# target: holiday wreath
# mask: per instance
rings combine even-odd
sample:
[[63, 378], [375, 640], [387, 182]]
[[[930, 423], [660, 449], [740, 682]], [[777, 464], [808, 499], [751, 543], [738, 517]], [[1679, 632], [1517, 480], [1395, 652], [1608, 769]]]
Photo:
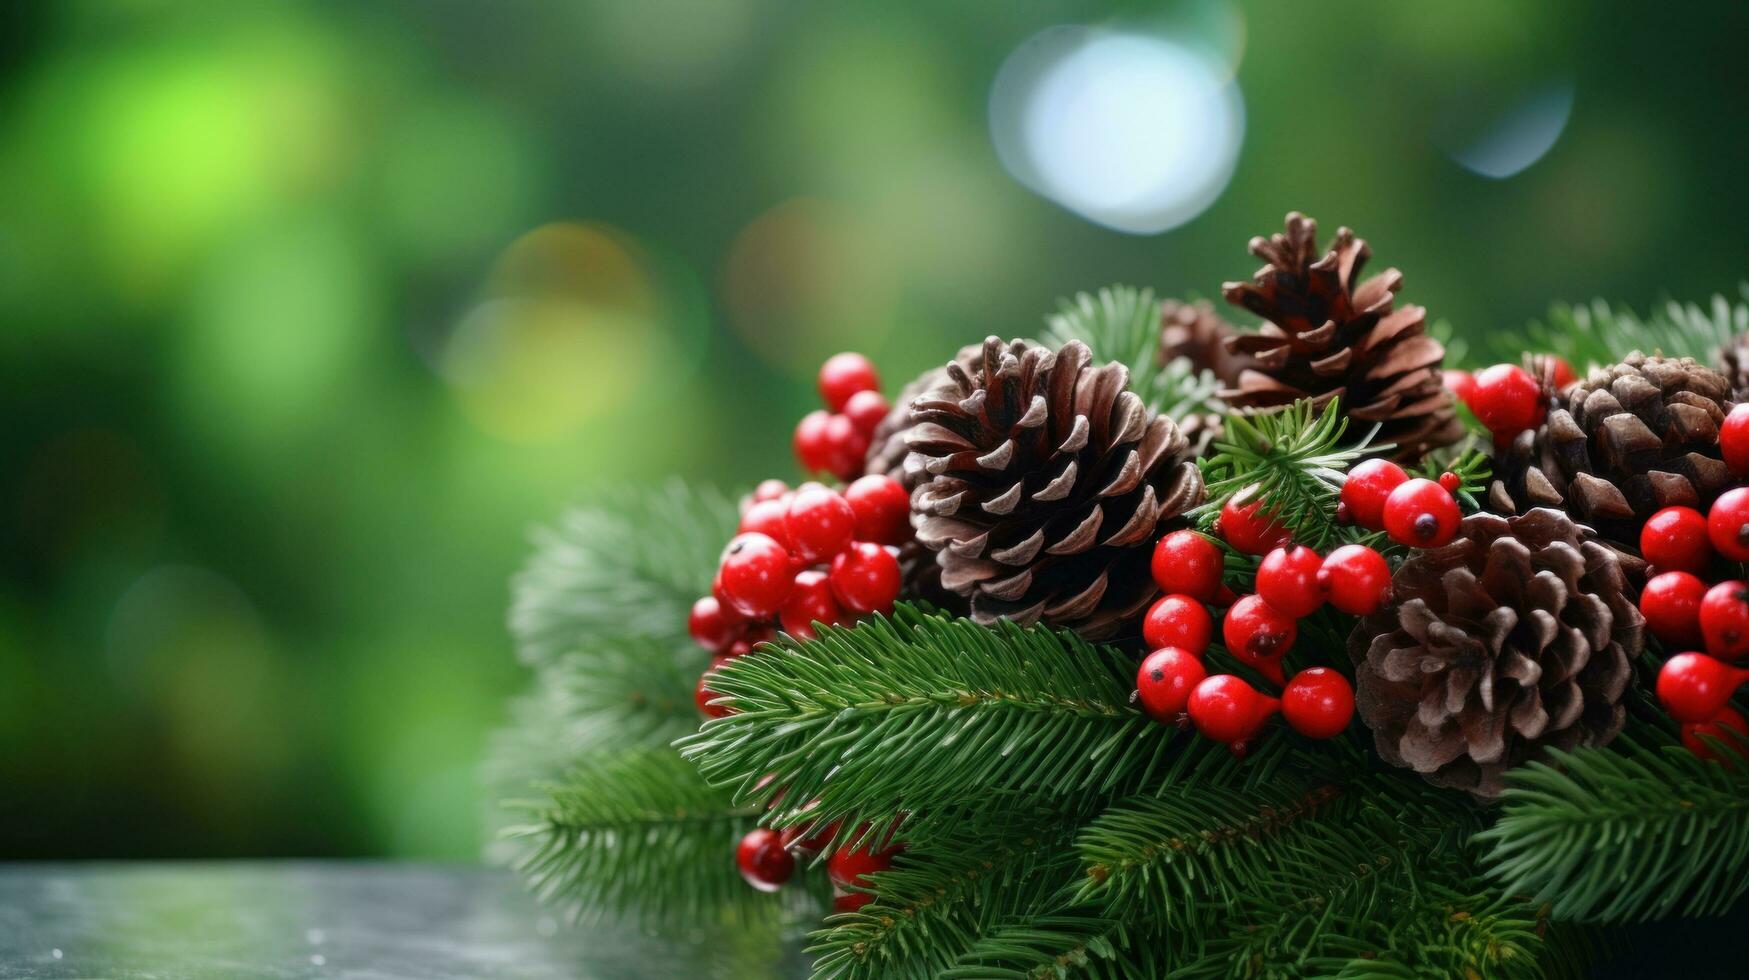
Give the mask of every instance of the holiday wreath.
[[865, 357], [833, 356], [818, 378], [826, 408], [800, 420], [793, 449], [815, 482], [766, 481], [739, 500], [682, 485], [598, 502], [545, 535], [517, 586], [510, 624], [539, 681], [499, 746], [497, 769], [520, 819], [506, 835], [538, 890], [584, 915], [628, 917], [705, 942], [727, 963], [767, 970], [783, 935], [804, 932], [814, 976], [1540, 976], [1579, 973], [1616, 923], [1720, 912], [1749, 889], [1749, 727], [1733, 703], [1749, 632], [1749, 307], [1673, 305], [1646, 319], [1598, 304], [1532, 329], [1523, 362], [1455, 371], [1419, 306], [1398, 303], [1399, 272], [1362, 276], [1370, 248], [1346, 228], [1324, 246], [1311, 219], [1290, 213], [1284, 232], [1250, 243], [1263, 268], [1222, 292], [1262, 323], [1235, 327], [1212, 307], [1118, 287], [1066, 303], [1031, 340], [989, 336], [887, 398]]

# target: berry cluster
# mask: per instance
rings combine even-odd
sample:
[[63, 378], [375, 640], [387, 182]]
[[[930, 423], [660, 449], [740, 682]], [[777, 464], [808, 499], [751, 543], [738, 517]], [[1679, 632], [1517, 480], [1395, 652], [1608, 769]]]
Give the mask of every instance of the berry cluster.
[[903, 584], [896, 548], [912, 539], [909, 495], [898, 481], [879, 473], [859, 477], [871, 432], [888, 411], [872, 364], [862, 354], [842, 353], [827, 359], [818, 376], [819, 393], [833, 412], [815, 411], [802, 419], [793, 444], [802, 466], [852, 481], [841, 490], [810, 481], [792, 489], [779, 479], [763, 480], [744, 502], [737, 534], [724, 549], [710, 595], [697, 601], [690, 612], [689, 633], [699, 644], [716, 655], [697, 685], [695, 696], [700, 710], [709, 717], [721, 717], [731, 709], [710, 703], [717, 695], [708, 688], [710, 673], [726, 659], [744, 654], [782, 630], [794, 638], [812, 639], [814, 623], [847, 624], [869, 614], [890, 612]]
[[[1143, 622], [1143, 638], [1151, 651], [1138, 668], [1137, 701], [1150, 716], [1164, 723], [1191, 723], [1204, 735], [1239, 751], [1277, 711], [1296, 731], [1310, 738], [1330, 738], [1347, 728], [1354, 709], [1352, 688], [1346, 678], [1330, 668], [1313, 667], [1286, 679], [1280, 663], [1297, 638], [1297, 621], [1328, 602], [1342, 611], [1360, 615], [1383, 605], [1389, 589], [1389, 566], [1375, 550], [1359, 545], [1342, 546], [1323, 559], [1309, 548], [1294, 545], [1254, 508], [1229, 507], [1220, 518], [1224, 537], [1242, 550], [1266, 541], [1282, 541], [1266, 554], [1256, 576], [1257, 593], [1234, 598], [1222, 585], [1223, 556], [1217, 544], [1190, 530], [1175, 531], [1158, 541], [1152, 558], [1151, 573], [1165, 595], [1150, 608]], [[1284, 689], [1279, 699], [1263, 694], [1235, 675], [1209, 675], [1202, 661], [1214, 633], [1209, 604], [1227, 605], [1221, 631], [1228, 652]]]
[[[1712, 759], [1716, 756], [1701, 736], [1710, 736], [1731, 744], [1725, 729], [1749, 736], [1749, 721], [1727, 702], [1749, 673], [1730, 665], [1749, 654], [1749, 583], [1730, 577], [1708, 584], [1720, 559], [1734, 564], [1749, 561], [1749, 487], [1738, 487], [1719, 495], [1705, 514], [1686, 506], [1665, 507], [1652, 515], [1640, 531], [1640, 549], [1651, 577], [1642, 591], [1639, 605], [1649, 630], [1667, 648], [1705, 650], [1674, 655], [1661, 668], [1656, 688], [1660, 702], [1681, 725], [1683, 742], [1697, 755]], [[1720, 447], [1726, 464], [1737, 476], [1749, 476], [1749, 403], [1732, 409], [1720, 429]]]
[[1749, 653], [1749, 582], [1729, 578], [1710, 585], [1704, 578], [1715, 563], [1715, 555], [1733, 562], [1749, 561], [1749, 488], [1737, 488], [1720, 495], [1706, 515], [1687, 507], [1667, 507], [1655, 513], [1641, 530], [1641, 550], [1653, 573], [1640, 596], [1640, 609], [1652, 634], [1669, 649], [1699, 648], [1706, 652], [1678, 653], [1662, 666], [1656, 690], [1667, 711], [1683, 725], [1683, 739], [1699, 756], [1713, 757], [1696, 734], [1722, 735], [1721, 726], [1749, 733], [1744, 717], [1726, 702], [1749, 674], [1728, 665]]
[[792, 446], [797, 459], [805, 471], [828, 473], [846, 482], [862, 471], [873, 431], [889, 412], [889, 403], [880, 393], [878, 375], [872, 363], [864, 355], [848, 352], [834, 355], [823, 364], [818, 376], [818, 390], [827, 409], [813, 411], [801, 419], [795, 431]]
[[1455, 473], [1445, 472], [1438, 481], [1411, 477], [1403, 468], [1387, 460], [1375, 458], [1360, 462], [1350, 470], [1340, 491], [1337, 513], [1338, 520], [1368, 529], [1385, 531], [1392, 540], [1407, 547], [1432, 548], [1448, 544], [1456, 535], [1461, 519], [1461, 512], [1454, 495], [1460, 483]]
[[724, 550], [710, 595], [696, 601], [688, 618], [691, 637], [717, 656], [700, 680], [695, 696], [705, 715], [718, 718], [729, 711], [725, 706], [709, 704], [716, 695], [708, 689], [709, 672], [726, 659], [748, 653], [756, 643], [771, 639], [777, 627], [795, 638], [813, 638], [813, 623], [846, 624], [868, 614], [890, 612], [902, 583], [896, 547], [910, 535], [908, 496], [898, 482], [884, 475], [862, 476], [841, 492], [814, 482], [792, 490], [776, 479], [760, 483], [745, 509], [737, 533]]

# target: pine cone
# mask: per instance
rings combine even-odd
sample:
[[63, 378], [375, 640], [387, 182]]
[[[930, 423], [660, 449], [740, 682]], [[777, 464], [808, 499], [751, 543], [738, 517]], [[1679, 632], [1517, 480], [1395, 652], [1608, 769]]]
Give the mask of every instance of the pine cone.
[[[1169, 299], [1161, 303], [1161, 330], [1159, 364], [1163, 367], [1178, 358], [1185, 358], [1195, 371], [1209, 371], [1222, 386], [1234, 385], [1244, 369], [1255, 364], [1254, 358], [1229, 352], [1226, 345], [1227, 338], [1237, 335], [1235, 328], [1217, 313], [1213, 306], [1205, 300], [1187, 303]], [[1222, 431], [1222, 416], [1213, 412], [1199, 412], [1177, 417], [1175, 421], [1188, 440], [1192, 457], [1201, 457]]]
[[1425, 309], [1413, 305], [1393, 310], [1394, 294], [1401, 285], [1401, 274], [1393, 268], [1356, 284], [1356, 279], [1370, 255], [1369, 247], [1346, 227], [1339, 230], [1330, 252], [1318, 256], [1315, 222], [1294, 211], [1287, 216], [1285, 233], [1251, 240], [1250, 251], [1267, 263], [1248, 283], [1226, 283], [1225, 298], [1268, 320], [1257, 333], [1238, 335], [1227, 342], [1232, 353], [1254, 355], [1257, 366], [1241, 371], [1237, 383], [1220, 396], [1238, 410], [1269, 410], [1309, 396], [1321, 404], [1339, 395], [1346, 415], [1362, 424], [1353, 435], [1365, 434], [1374, 422], [1382, 424], [1376, 440], [1395, 445], [1394, 460], [1412, 463], [1430, 450], [1456, 442], [1463, 434], [1452, 397], [1442, 384], [1443, 345], [1425, 333]]
[[1634, 553], [1644, 521], [1660, 508], [1679, 504], [1703, 509], [1733, 481], [1719, 453], [1719, 427], [1732, 405], [1728, 380], [1689, 358], [1670, 358], [1633, 352], [1622, 363], [1595, 370], [1556, 399], [1543, 425], [1525, 432], [1497, 454], [1489, 494], [1490, 509], [1511, 515], [1537, 507], [1559, 507], [1594, 529], [1603, 540]]
[[1733, 399], [1739, 401], [1749, 398], [1749, 335], [1739, 335], [1716, 351], [1712, 361], [1730, 385]]
[[1227, 340], [1239, 332], [1219, 314], [1206, 299], [1188, 303], [1167, 299], [1161, 303], [1161, 321], [1160, 362], [1162, 366], [1179, 357], [1186, 358], [1198, 370], [1209, 370], [1222, 384], [1230, 386], [1237, 382], [1242, 371], [1257, 364], [1253, 358], [1227, 350]]
[[[948, 368], [944, 365], [924, 371], [903, 387], [888, 413], [873, 431], [865, 461], [864, 474], [884, 474], [892, 477], [911, 490], [923, 480], [924, 473], [905, 474], [904, 465], [909, 452], [904, 443], [911, 424], [911, 406], [917, 398], [948, 381]], [[964, 346], [953, 357], [954, 362], [969, 366], [981, 357], [982, 343]]]
[[1622, 697], [1632, 679], [1631, 659], [1641, 651], [1643, 619], [1626, 592], [1626, 579], [1616, 554], [1559, 511], [1541, 507], [1517, 518], [1478, 513], [1463, 520], [1460, 536], [1450, 545], [1416, 554], [1398, 569], [1392, 583], [1394, 605], [1362, 619], [1348, 641], [1357, 676], [1356, 705], [1384, 760], [1422, 773], [1431, 782], [1494, 799], [1503, 789], [1503, 774], [1551, 747], [1564, 749], [1608, 743], [1626, 720]]
[[928, 475], [911, 500], [920, 543], [936, 552], [944, 588], [969, 598], [971, 618], [986, 625], [1004, 617], [1026, 625], [1038, 621], [1075, 629], [1089, 639], [1108, 639], [1130, 628], [1157, 592], [1148, 570], [1151, 543], [1204, 498], [1200, 473], [1187, 454], [1187, 441], [1170, 418], [1153, 414], [1127, 386], [1128, 372], [1120, 363], [1094, 365], [1087, 345], [1075, 340], [1056, 350], [1019, 339], [1007, 344], [991, 336], [973, 365], [948, 364], [948, 381], [915, 402], [907, 443], [912, 453], [907, 465]]

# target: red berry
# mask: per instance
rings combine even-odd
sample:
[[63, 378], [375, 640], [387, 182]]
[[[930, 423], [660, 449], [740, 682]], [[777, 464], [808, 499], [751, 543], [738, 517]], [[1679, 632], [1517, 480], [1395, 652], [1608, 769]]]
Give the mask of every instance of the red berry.
[[1317, 577], [1323, 560], [1309, 547], [1298, 545], [1271, 551], [1263, 560], [1256, 575], [1256, 591], [1270, 606], [1293, 618], [1304, 618], [1323, 604], [1324, 596]]
[[903, 849], [903, 844], [896, 844], [883, 850], [872, 850], [870, 841], [854, 849], [842, 846], [827, 859], [827, 873], [833, 883], [845, 888], [854, 887], [868, 888], [870, 884], [865, 877], [870, 874], [891, 869], [893, 857]]
[[1215, 741], [1228, 744], [1242, 743], [1257, 733], [1270, 716], [1281, 708], [1278, 700], [1258, 692], [1242, 679], [1233, 675], [1212, 675], [1200, 682], [1190, 695], [1186, 709], [1190, 719], [1201, 734]]
[[863, 354], [847, 352], [834, 355], [825, 361], [818, 374], [818, 388], [823, 401], [833, 413], [841, 411], [850, 397], [861, 391], [876, 390], [880, 387], [878, 375], [874, 366]]
[[1345, 545], [1333, 551], [1324, 560], [1318, 574], [1318, 581], [1331, 605], [1342, 612], [1355, 616], [1367, 615], [1382, 608], [1389, 595], [1391, 575], [1388, 563], [1375, 549], [1362, 545]]
[[781, 498], [754, 502], [743, 515], [738, 526], [738, 533], [752, 532], [764, 534], [776, 541], [787, 550], [793, 549], [786, 523], [788, 503]]
[[1670, 658], [1661, 668], [1656, 684], [1657, 696], [1669, 714], [1679, 722], [1692, 723], [1706, 722], [1716, 717], [1739, 685], [1749, 678], [1749, 671], [1732, 667], [1712, 657], [1697, 653], [1682, 653]]
[[1462, 480], [1459, 475], [1451, 471], [1445, 471], [1440, 474], [1436, 482], [1449, 493], [1455, 496], [1462, 487]]
[[895, 545], [902, 544], [911, 537], [909, 495], [898, 481], [886, 475], [872, 474], [857, 479], [846, 488], [843, 495], [856, 515], [855, 539]]
[[737, 847], [736, 856], [741, 876], [753, 887], [763, 892], [775, 892], [792, 877], [795, 869], [795, 858], [784, 848], [779, 831], [767, 828], [756, 828], [743, 836]]
[[751, 495], [751, 499], [756, 503], [771, 500], [775, 500], [788, 493], [790, 488], [784, 481], [775, 478], [762, 481], [758, 484]]
[[1258, 595], [1247, 595], [1239, 598], [1227, 612], [1223, 622], [1223, 638], [1228, 651], [1236, 658], [1260, 671], [1266, 678], [1279, 685], [1285, 680], [1279, 661], [1292, 647], [1297, 637], [1297, 626], [1294, 619], [1273, 607]]
[[1657, 571], [1685, 571], [1703, 574], [1713, 558], [1707, 520], [1699, 511], [1683, 506], [1672, 506], [1661, 509], [1652, 515], [1641, 529], [1640, 544], [1642, 556]]
[[1400, 544], [1420, 548], [1440, 547], [1450, 542], [1458, 531], [1461, 515], [1454, 497], [1434, 481], [1417, 478], [1405, 482], [1392, 491], [1386, 500], [1384, 511], [1384, 527], [1391, 538]]
[[1749, 585], [1737, 580], [1728, 580], [1712, 586], [1705, 594], [1700, 603], [1698, 614], [1699, 625], [1707, 652], [1716, 657], [1734, 660], [1749, 652]]
[[1476, 374], [1474, 390], [1467, 402], [1479, 421], [1498, 438], [1510, 438], [1538, 424], [1546, 407], [1538, 381], [1522, 367], [1512, 364], [1496, 364]]
[[[1749, 737], [1749, 720], [1733, 708], [1725, 706], [1708, 722], [1685, 724], [1681, 726], [1681, 741], [1689, 751], [1700, 758], [1712, 761], [1730, 761], [1728, 757], [1742, 755], [1745, 751], [1744, 737]], [[1722, 743], [1722, 749], [1709, 744], [1702, 736], [1707, 736]]]
[[1263, 513], [1263, 500], [1257, 500], [1241, 506], [1236, 501], [1254, 491], [1242, 491], [1224, 503], [1218, 522], [1218, 532], [1233, 548], [1246, 554], [1262, 555], [1288, 541], [1289, 532], [1273, 519], [1273, 513]]
[[1720, 555], [1731, 561], [1741, 562], [1749, 561], [1749, 487], [1740, 487], [1724, 492], [1711, 506], [1707, 520], [1708, 533], [1713, 547]]
[[822, 410], [816, 410], [807, 414], [798, 422], [792, 441], [792, 447], [798, 463], [806, 472], [826, 471], [833, 460], [833, 451], [827, 431], [832, 414]]
[[1199, 656], [1208, 648], [1212, 635], [1212, 618], [1202, 603], [1192, 597], [1183, 595], [1169, 595], [1157, 600], [1151, 607], [1143, 620], [1143, 637], [1148, 648], [1155, 650], [1166, 647], [1177, 647]]
[[896, 557], [886, 547], [870, 542], [855, 542], [833, 559], [829, 579], [833, 593], [844, 608], [858, 615], [876, 612], [889, 613], [901, 589], [901, 571]]
[[1224, 562], [1221, 549], [1206, 537], [1191, 530], [1177, 530], [1166, 535], [1156, 544], [1151, 561], [1152, 577], [1164, 593], [1188, 595], [1205, 602], [1213, 601], [1220, 588]]
[[1362, 461], [1350, 470], [1339, 493], [1340, 504], [1344, 507], [1347, 520], [1355, 525], [1372, 530], [1383, 530], [1383, 514], [1386, 500], [1390, 493], [1409, 479], [1408, 473], [1392, 461], [1374, 458]]
[[1337, 671], [1323, 667], [1315, 667], [1297, 673], [1284, 688], [1281, 699], [1281, 712], [1287, 723], [1303, 736], [1315, 739], [1327, 739], [1338, 735], [1347, 728], [1354, 712], [1354, 693], [1349, 681]]
[[857, 525], [857, 517], [849, 502], [835, 491], [822, 487], [799, 490], [790, 502], [785, 519], [791, 549], [800, 560], [809, 564], [828, 560], [850, 545]]
[[886, 417], [890, 409], [888, 402], [877, 390], [864, 390], [854, 394], [844, 404], [842, 412], [863, 435], [872, 437], [874, 430]]
[[719, 657], [714, 659], [708, 668], [701, 675], [695, 689], [695, 703], [699, 710], [708, 718], [722, 718], [734, 713], [733, 709], [726, 705], [708, 703], [720, 695], [708, 687], [714, 671], [730, 658]]
[[1142, 660], [1137, 675], [1138, 699], [1144, 711], [1157, 721], [1168, 723], [1175, 721], [1185, 709], [1191, 694], [1207, 675], [1204, 665], [1194, 652], [1171, 646], [1155, 650]]
[[1648, 581], [1640, 596], [1639, 607], [1649, 630], [1667, 649], [1691, 648], [1703, 645], [1700, 610], [1708, 588], [1701, 579], [1688, 572], [1674, 571], [1657, 575]]
[[870, 438], [855, 427], [849, 418], [841, 414], [834, 414], [827, 419], [825, 434], [827, 446], [827, 456], [825, 470], [842, 480], [850, 480], [863, 471]]
[[1470, 372], [1456, 369], [1447, 369], [1442, 371], [1442, 382], [1444, 387], [1455, 395], [1459, 400], [1468, 405], [1475, 388], [1475, 378]]
[[688, 619], [689, 634], [699, 645], [713, 652], [720, 652], [741, 634], [741, 623], [737, 618], [726, 615], [721, 602], [712, 595], [698, 599], [692, 606]]
[[745, 533], [732, 538], [723, 554], [719, 575], [723, 590], [733, 608], [742, 615], [757, 619], [768, 618], [776, 614], [789, 594], [793, 581], [790, 553], [775, 540], [765, 534]]
[[780, 611], [780, 621], [785, 632], [798, 639], [812, 639], [815, 635], [812, 623], [836, 624], [842, 621], [843, 612], [832, 592], [827, 573], [817, 569], [803, 570], [795, 576], [792, 592]]
[[1749, 402], [1734, 407], [1720, 427], [1720, 446], [1723, 459], [1729, 469], [1740, 477], [1749, 476]]

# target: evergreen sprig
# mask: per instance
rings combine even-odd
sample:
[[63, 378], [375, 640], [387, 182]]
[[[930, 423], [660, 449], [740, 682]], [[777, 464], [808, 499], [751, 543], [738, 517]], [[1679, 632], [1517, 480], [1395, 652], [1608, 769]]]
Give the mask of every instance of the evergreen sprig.
[[1508, 773], [1502, 817], [1477, 839], [1489, 846], [1490, 871], [1507, 892], [1549, 903], [1556, 919], [1608, 923], [1657, 919], [1673, 914], [1718, 915], [1749, 890], [1749, 769], [1702, 760], [1668, 738], [1647, 733], [1622, 736], [1612, 746], [1551, 753], [1549, 762], [1534, 762]]
[[618, 489], [567, 513], [559, 527], [534, 532], [535, 554], [514, 580], [509, 624], [524, 662], [543, 664], [566, 652], [591, 652], [607, 642], [631, 635], [666, 643], [701, 670], [707, 657], [686, 639], [686, 620], [692, 602], [709, 591], [718, 552], [733, 534], [739, 518], [735, 503], [724, 494], [675, 481], [659, 488]]
[[1506, 337], [1498, 346], [1500, 355], [1516, 360], [1522, 350], [1553, 352], [1565, 358], [1578, 369], [1615, 363], [1632, 350], [1690, 357], [1709, 364], [1715, 352], [1749, 331], [1749, 282], [1739, 287], [1740, 297], [1735, 301], [1718, 294], [1706, 305], [1665, 300], [1643, 318], [1630, 309], [1598, 299], [1582, 305], [1555, 305], [1544, 321], [1531, 323], [1520, 337]]
[[544, 797], [505, 803], [526, 814], [529, 821], [506, 832], [523, 850], [517, 865], [543, 898], [567, 907], [582, 919], [629, 917], [651, 924], [688, 925], [769, 919], [777, 912], [776, 900], [746, 887], [731, 860], [738, 838], [755, 826], [758, 809], [734, 804], [726, 793], [708, 786], [693, 767], [668, 748], [656, 748], [583, 758], [562, 780], [539, 787]]
[[804, 821], [824, 823], [852, 816], [877, 823], [904, 813], [924, 814], [958, 801], [999, 799], [991, 794], [1040, 794], [1058, 796], [1105, 791], [1148, 770], [1165, 752], [1176, 730], [1155, 723], [1128, 702], [1134, 685], [1134, 661], [1108, 648], [1092, 646], [1070, 632], [1008, 624], [993, 628], [903, 605], [890, 617], [876, 617], [851, 628], [823, 626], [814, 640], [785, 639], [729, 662], [716, 672], [711, 685], [735, 711], [677, 743], [712, 785], [733, 788], [739, 801], [765, 804], [782, 792], [784, 804], [772, 819], [777, 826]]
[[1079, 293], [1072, 299], [1059, 300], [1059, 312], [1048, 317], [1044, 340], [1057, 347], [1071, 340], [1081, 340], [1100, 360], [1122, 362], [1129, 370], [1130, 386], [1150, 408], [1173, 419], [1224, 410], [1215, 395], [1219, 384], [1211, 372], [1198, 369], [1184, 357], [1161, 363], [1161, 306], [1152, 290], [1116, 285], [1099, 290], [1097, 294]]
[[932, 978], [950, 968], [958, 956], [976, 944], [995, 923], [1024, 914], [1044, 896], [1054, 894], [1073, 876], [1076, 864], [1068, 833], [1075, 821], [1034, 812], [993, 824], [978, 813], [968, 813], [934, 840], [897, 856], [894, 869], [869, 876], [873, 899], [860, 909], [828, 918], [826, 927], [813, 933], [808, 951], [815, 956], [815, 980], [885, 977]]
[[1274, 412], [1227, 415], [1221, 436], [1212, 444], [1211, 454], [1198, 461], [1207, 486], [1208, 500], [1194, 512], [1201, 526], [1211, 528], [1229, 498], [1242, 505], [1260, 499], [1280, 524], [1292, 531], [1296, 542], [1320, 549], [1335, 540], [1348, 540], [1356, 532], [1335, 522], [1335, 503], [1349, 466], [1364, 456], [1390, 448], [1370, 443], [1377, 426], [1358, 440], [1347, 439], [1347, 421], [1336, 398], [1320, 406], [1308, 398]]

